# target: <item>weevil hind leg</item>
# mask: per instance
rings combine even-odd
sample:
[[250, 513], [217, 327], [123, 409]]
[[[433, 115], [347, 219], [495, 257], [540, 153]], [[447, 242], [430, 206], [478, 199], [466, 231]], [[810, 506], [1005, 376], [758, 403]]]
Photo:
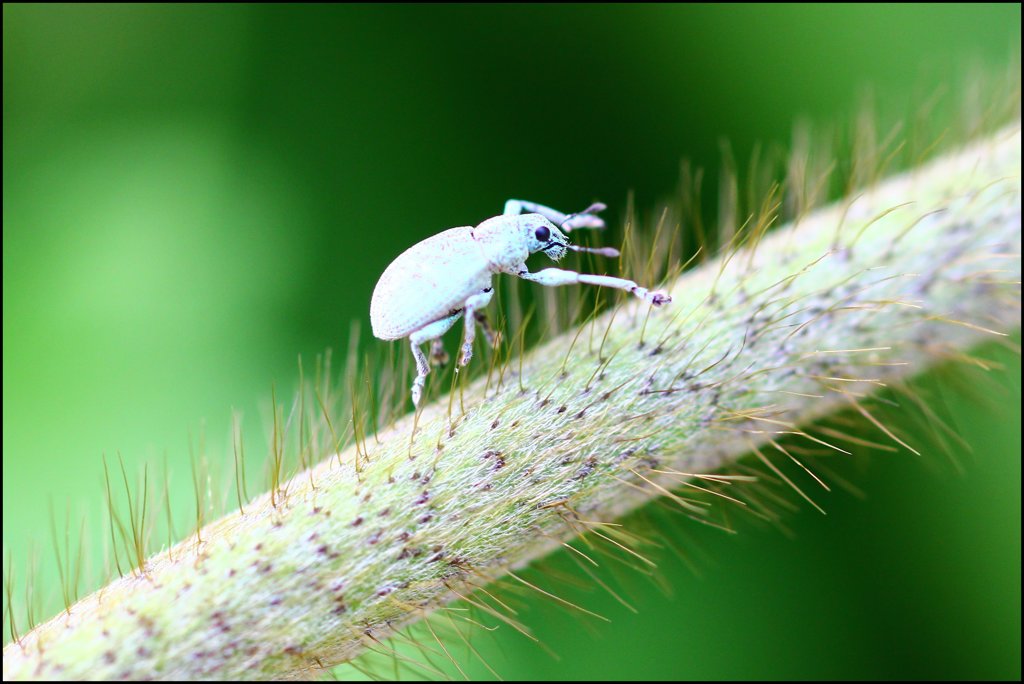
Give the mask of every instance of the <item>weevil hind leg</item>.
[[485, 312], [481, 311], [475, 311], [475, 318], [483, 333], [488, 345], [493, 348], [500, 342], [500, 332], [495, 330], [491, 325]]
[[464, 309], [465, 315], [465, 326], [464, 341], [462, 347], [462, 353], [459, 362], [459, 366], [466, 366], [471, 359], [473, 353], [472, 348], [475, 337], [475, 331], [477, 323], [477, 311], [487, 306], [493, 295], [493, 288], [489, 288], [480, 293], [472, 296], [466, 300]]
[[[412, 398], [414, 405], [418, 406], [425, 383], [426, 378], [430, 371], [430, 365], [421, 347], [422, 344], [428, 341], [440, 342], [439, 338], [452, 327], [463, 314], [461, 310], [445, 318], [429, 324], [411, 334], [409, 338], [411, 347], [416, 363], [417, 375], [411, 388]], [[433, 356], [437, 345], [432, 343], [431, 355]]]
[[432, 340], [429, 360], [431, 365], [434, 366], [442, 367], [446, 366], [450, 359], [449, 355], [444, 347], [443, 341], [439, 338]]
[[414, 406], [418, 406], [422, 393], [426, 378], [429, 372], [429, 365], [425, 356], [422, 350], [416, 342], [412, 342], [411, 347], [416, 363], [417, 371], [417, 375], [411, 388], [411, 396]]

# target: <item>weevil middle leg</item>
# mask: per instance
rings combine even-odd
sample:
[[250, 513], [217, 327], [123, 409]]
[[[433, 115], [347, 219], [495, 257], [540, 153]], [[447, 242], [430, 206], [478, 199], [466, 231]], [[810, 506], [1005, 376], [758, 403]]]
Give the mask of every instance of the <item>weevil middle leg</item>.
[[475, 336], [475, 331], [477, 323], [476, 311], [487, 306], [493, 295], [493, 288], [488, 288], [483, 292], [472, 296], [466, 300], [464, 309], [465, 317], [465, 326], [464, 341], [462, 347], [462, 355], [459, 362], [461, 366], [467, 365], [472, 357], [472, 347]]
[[417, 374], [411, 389], [412, 397], [414, 405], [418, 405], [427, 376], [430, 370], [430, 365], [420, 345], [428, 341], [438, 340], [444, 333], [448, 331], [463, 314], [462, 309], [447, 317], [429, 324], [412, 333], [409, 337], [417, 368]]

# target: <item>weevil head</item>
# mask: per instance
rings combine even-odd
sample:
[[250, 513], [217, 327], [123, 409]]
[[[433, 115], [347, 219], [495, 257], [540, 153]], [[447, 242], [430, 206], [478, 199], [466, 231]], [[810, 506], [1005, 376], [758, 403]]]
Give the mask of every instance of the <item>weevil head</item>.
[[569, 240], [553, 223], [539, 214], [528, 214], [520, 216], [519, 229], [524, 237], [530, 253], [542, 252], [555, 261], [561, 260], [567, 252]]
[[539, 214], [524, 214], [519, 216], [503, 215], [494, 217], [483, 222], [473, 229], [473, 238], [483, 251], [492, 267], [499, 269], [513, 267], [521, 264], [530, 253], [543, 252], [555, 260], [563, 257], [567, 249], [568, 239], [553, 223]]

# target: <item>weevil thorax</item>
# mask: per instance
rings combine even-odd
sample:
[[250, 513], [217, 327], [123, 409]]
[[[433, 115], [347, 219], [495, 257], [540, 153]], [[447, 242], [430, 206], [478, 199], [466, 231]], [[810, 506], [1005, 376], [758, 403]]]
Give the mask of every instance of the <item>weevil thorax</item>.
[[519, 216], [503, 215], [486, 220], [473, 229], [473, 236], [483, 252], [493, 270], [500, 271], [522, 264], [530, 254], [542, 251], [557, 262], [566, 252], [567, 238], [554, 224], [539, 214], [524, 214]]

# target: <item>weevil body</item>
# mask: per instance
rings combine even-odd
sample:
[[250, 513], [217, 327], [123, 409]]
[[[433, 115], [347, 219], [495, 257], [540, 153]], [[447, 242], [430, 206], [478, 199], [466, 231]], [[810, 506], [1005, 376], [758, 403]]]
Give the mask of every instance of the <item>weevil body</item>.
[[569, 250], [594, 252], [607, 256], [618, 256], [613, 248], [588, 249], [571, 245], [565, 234], [579, 228], [604, 228], [604, 221], [596, 215], [606, 207], [597, 203], [580, 213], [567, 215], [542, 205], [509, 199], [502, 215], [491, 218], [474, 227], [452, 228], [421, 241], [401, 254], [384, 270], [373, 292], [370, 309], [371, 326], [375, 337], [386, 340], [409, 338], [417, 367], [417, 375], [412, 386], [412, 400], [418, 405], [430, 366], [420, 345], [432, 341], [432, 361], [443, 363], [447, 358], [439, 338], [464, 316], [465, 329], [460, 365], [466, 365], [471, 357], [476, 324], [480, 323], [489, 341], [493, 342], [493, 335], [482, 312], [493, 295], [492, 279], [494, 274], [505, 273], [548, 286], [582, 283], [626, 290], [658, 307], [672, 300], [665, 291], [649, 291], [630, 280], [551, 268], [531, 274], [524, 263], [531, 253], [543, 252], [557, 262]]

